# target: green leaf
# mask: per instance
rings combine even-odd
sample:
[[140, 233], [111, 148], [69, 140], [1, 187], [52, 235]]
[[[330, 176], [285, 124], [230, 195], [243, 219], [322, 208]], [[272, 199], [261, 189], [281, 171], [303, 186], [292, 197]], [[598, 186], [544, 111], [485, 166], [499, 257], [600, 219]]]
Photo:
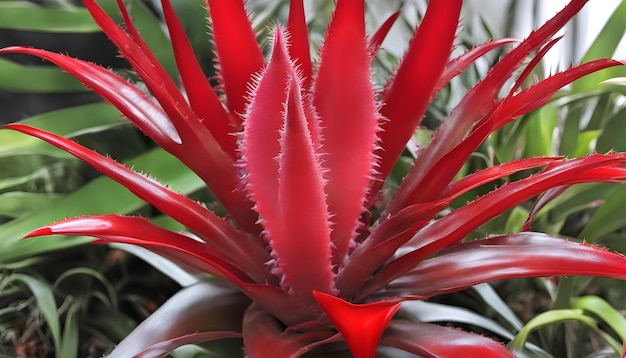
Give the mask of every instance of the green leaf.
[[98, 32], [100, 29], [93, 20], [88, 11], [80, 7], [47, 7], [37, 6], [31, 3], [23, 1], [6, 1], [0, 3], [0, 28], [19, 30], [50, 32], [70, 33]]
[[[42, 66], [27, 66], [16, 63], [0, 57], [0, 90], [11, 92], [34, 93], [67, 93], [82, 92], [89, 91], [78, 80], [59, 69], [54, 67]], [[2, 10], [0, 7], [0, 14]]]
[[[101, 177], [92, 181], [61, 200], [54, 207], [23, 218], [17, 219], [0, 226], [0, 267], [26, 257], [61, 248], [70, 247], [89, 242], [92, 238], [76, 237], [69, 239], [62, 237], [39, 238], [24, 240], [20, 240], [24, 235], [37, 228], [62, 219], [68, 217], [101, 213], [109, 213], [126, 214], [137, 210], [146, 204], [117, 183], [105, 177]], [[131, 164], [135, 170], [147, 172], [169, 186], [184, 193], [189, 193], [204, 187], [204, 183], [182, 163], [161, 149], [155, 149], [133, 160]]]
[[48, 283], [34, 277], [23, 274], [15, 273], [8, 277], [8, 282], [20, 282], [26, 285], [35, 298], [38, 305], [51, 333], [57, 354], [56, 355], [57, 357], [62, 358], [63, 356], [59, 354], [61, 347], [61, 336], [59, 318], [57, 314], [57, 307], [52, 290]]
[[174, 80], [178, 80], [178, 72], [170, 40], [163, 30], [162, 24], [146, 6], [143, 2], [136, 0], [130, 0], [129, 11], [132, 18], [133, 22], [140, 32], [141, 35], [150, 48], [154, 53], [159, 62], [166, 70]]
[[618, 151], [626, 151], [626, 141], [624, 141], [623, 133], [626, 133], [626, 122], [624, 119], [626, 115], [626, 108], [622, 108], [621, 110], [609, 117], [609, 118], [597, 140], [596, 150], [602, 154], [611, 150]]
[[[119, 123], [122, 115], [114, 107], [106, 103], [96, 103], [48, 112], [44, 114], [31, 117], [19, 122], [61, 135], [69, 137], [74, 137], [89, 128], [99, 127], [101, 128]], [[0, 130], [0, 157], [16, 154], [33, 153], [44, 154], [59, 157], [70, 157], [70, 155], [53, 147], [50, 145], [38, 139], [15, 131], [7, 130]]]
[[527, 144], [524, 149], [524, 157], [545, 156], [550, 156], [554, 154], [552, 149], [553, 133], [558, 119], [555, 106], [548, 104], [535, 111], [530, 114], [530, 118], [526, 124], [526, 142]]
[[603, 321], [608, 324], [611, 328], [620, 338], [622, 342], [626, 342], [626, 318], [618, 311], [607, 302], [598, 296], [584, 296], [574, 300], [572, 304], [572, 308], [581, 309], [587, 312], [589, 312], [599, 317]]
[[626, 186], [618, 186], [609, 194], [608, 194], [604, 202], [593, 214], [589, 222], [580, 234], [579, 237], [587, 241], [594, 242], [602, 236], [620, 228], [626, 225], [626, 216], [623, 212], [624, 204], [626, 201]]
[[[605, 24], [603, 28], [584, 56], [582, 62], [586, 62], [600, 58], [608, 58], [612, 57], [626, 30], [626, 23], [623, 18], [626, 18], [626, 1], [622, 1]], [[599, 83], [609, 78], [622, 76], [626, 73], [626, 69], [616, 67], [596, 72], [584, 77], [574, 82], [572, 86], [572, 93], [578, 93], [592, 90], [597, 88]]]
[[508, 346], [513, 352], [522, 350], [528, 339], [529, 334], [534, 330], [557, 323], [574, 320], [595, 328], [597, 323], [590, 317], [585, 315], [583, 309], [561, 309], [559, 310], [551, 310], [540, 314], [531, 319], [522, 329], [508, 345]]
[[14, 218], [25, 216], [41, 210], [41, 209], [50, 207], [59, 201], [64, 196], [52, 194], [46, 194], [22, 192], [9, 192], [0, 194], [0, 216], [4, 216]]

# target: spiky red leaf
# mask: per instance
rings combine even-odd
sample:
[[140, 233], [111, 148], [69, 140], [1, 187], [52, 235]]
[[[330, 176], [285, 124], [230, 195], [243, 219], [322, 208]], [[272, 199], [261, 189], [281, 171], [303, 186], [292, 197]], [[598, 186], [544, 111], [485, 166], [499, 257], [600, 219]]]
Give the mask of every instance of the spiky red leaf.
[[[362, 291], [361, 296], [371, 294], [405, 273], [423, 260], [448, 246], [459, 243], [463, 238], [478, 226], [512, 207], [521, 203], [551, 188], [555, 187], [585, 178], [585, 172], [603, 167], [612, 167], [616, 164], [626, 162], [626, 155], [622, 154], [596, 155], [553, 164], [541, 173], [503, 186], [439, 219], [420, 231], [408, 242], [396, 252], [396, 259], [390, 262], [369, 282], [365, 284], [366, 288]], [[616, 174], [611, 170], [611, 175]]]
[[[418, 152], [417, 159], [398, 190], [390, 200], [387, 212], [393, 213], [405, 206], [407, 202], [424, 202], [435, 200], [440, 194], [443, 189], [437, 190], [427, 190], [422, 187], [423, 182], [433, 185], [445, 185], [456, 174], [458, 165], [451, 166], [439, 174], [449, 176], [448, 180], [432, 180], [429, 174], [433, 173], [432, 167], [437, 163], [442, 163], [441, 159], [463, 140], [474, 124], [493, 109], [502, 86], [519, 67], [530, 53], [543, 45], [583, 7], [587, 0], [573, 0], [563, 9], [505, 56], [490, 70], [486, 77], [470, 90], [442, 123], [429, 145], [423, 148]], [[411, 201], [406, 198], [412, 196]]]
[[287, 23], [287, 29], [290, 38], [289, 47], [290, 54], [293, 61], [302, 74], [303, 82], [302, 87], [308, 91], [313, 75], [313, 69], [310, 52], [310, 46], [308, 36], [308, 31], [304, 9], [304, 4], [303, 0], [291, 0], [289, 7], [289, 15]]
[[518, 41], [517, 40], [510, 38], [501, 39], [490, 41], [477, 46], [457, 57], [449, 61], [446, 65], [441, 75], [435, 88], [434, 93], [437, 93], [455, 77], [466, 69], [478, 59], [490, 51], [498, 47]]
[[[239, 282], [250, 281], [246, 274], [237, 267], [235, 263], [226, 261], [227, 255], [221, 255], [214, 245], [207, 245], [190, 237], [167, 230], [151, 223], [143, 218], [111, 215], [72, 218], [53, 223], [33, 231], [25, 236], [25, 238], [50, 235], [82, 235], [95, 237], [107, 242], [129, 243], [145, 247], [157, 247], [180, 252], [185, 255], [210, 265], [209, 271], [206, 264], [196, 268], [233, 282]], [[195, 266], [188, 260], [182, 260], [190, 265]]]
[[196, 344], [228, 338], [240, 338], [242, 333], [230, 331], [217, 331], [215, 332], [199, 332], [193, 333], [183, 336], [162, 341], [147, 348], [134, 356], [134, 358], [160, 358], [165, 356], [172, 351], [181, 346], [191, 344]]
[[383, 345], [391, 346], [424, 357], [432, 358], [447, 357], [458, 357], [515, 358], [514, 354], [506, 349], [503, 345], [488, 338], [472, 333], [465, 332], [454, 328], [437, 326], [432, 324], [394, 321], [390, 324], [381, 341]]
[[302, 107], [302, 100], [300, 96], [300, 88], [294, 78], [290, 85], [286, 110], [284, 127], [281, 132], [281, 150], [279, 159], [279, 189], [278, 193], [280, 212], [280, 220], [267, 227], [278, 268], [283, 274], [282, 284], [304, 301], [314, 302], [311, 294], [312, 290], [327, 292], [335, 292], [331, 262], [331, 249], [329, 219], [324, 190], [324, 181], [318, 156], [314, 148]]
[[[239, 331], [241, 327], [242, 313], [250, 303], [249, 299], [236, 290], [221, 284], [208, 282], [199, 283], [182, 289], [154, 312], [125, 338], [107, 357], [112, 358], [128, 358], [155, 344], [170, 339], [197, 332], [210, 331]], [[213, 319], [198, 319], [198, 317], [210, 317]]]
[[300, 357], [311, 350], [321, 345], [339, 340], [339, 335], [334, 335], [328, 331], [311, 331], [302, 333], [285, 331], [283, 326], [271, 315], [256, 305], [252, 304], [246, 311], [243, 320], [243, 333], [245, 352], [252, 357], [267, 357], [296, 358]]
[[264, 67], [265, 61], [246, 13], [243, 0], [208, 0], [208, 5], [211, 17], [211, 26], [218, 62], [218, 69], [226, 99], [227, 106], [236, 125], [240, 124], [243, 118], [239, 117], [245, 113], [247, 95], [249, 86], [252, 82], [253, 76]]
[[231, 120], [195, 57], [192, 47], [182, 25], [178, 19], [169, 0], [161, 0], [163, 11], [171, 39], [177, 66], [192, 109], [204, 126], [208, 129], [218, 142], [224, 151], [228, 153], [235, 159], [238, 154], [236, 150], [237, 146], [235, 133], [241, 130], [232, 125]]
[[329, 210], [332, 216], [333, 224], [331, 237], [334, 245], [333, 256], [333, 264], [343, 265], [347, 252], [356, 233], [359, 218], [364, 209], [364, 199], [371, 178], [374, 173], [375, 158], [373, 154], [378, 128], [378, 114], [372, 84], [370, 80], [370, 63], [365, 36], [364, 5], [363, 0], [340, 0], [337, 4], [321, 53], [321, 61], [314, 86], [313, 101], [320, 118], [323, 157], [328, 181], [326, 188]]
[[391, 15], [384, 21], [370, 38], [369, 41], [369, 50], [372, 56], [375, 56], [393, 25], [400, 15], [402, 11], [398, 10]]
[[382, 183], [389, 173], [424, 114], [428, 105], [434, 94], [433, 92], [450, 55], [457, 28], [462, 1], [458, 0], [450, 1], [430, 1], [424, 18], [414, 33], [407, 51], [398, 68], [396, 73], [387, 86], [383, 95], [383, 105], [380, 112], [388, 121], [383, 122], [380, 137], [380, 147], [375, 154], [380, 157], [380, 180], [373, 182], [371, 195], [375, 195], [382, 186]]
[[173, 218], [193, 231], [205, 240], [214, 242], [242, 260], [250, 260], [249, 264], [257, 265], [257, 275], [264, 271], [263, 264], [268, 258], [264, 248], [259, 242], [250, 239], [210, 211], [196, 202], [163, 186], [156, 181], [133, 171], [109, 158], [105, 157], [70, 140], [45, 131], [19, 124], [10, 124], [5, 127], [16, 130], [39, 138], [77, 157], [112, 179], [123, 185], [130, 191], [141, 199], [152, 204], [162, 212]]
[[505, 279], [525, 277], [571, 276], [575, 275], [608, 277], [626, 279], [626, 259], [622, 254], [610, 252], [605, 249], [594, 246], [551, 237], [542, 233], [526, 232], [472, 241], [443, 251], [438, 255], [425, 261], [402, 277], [392, 282], [388, 287], [390, 295], [414, 294], [431, 296], [455, 291], [481, 283]]

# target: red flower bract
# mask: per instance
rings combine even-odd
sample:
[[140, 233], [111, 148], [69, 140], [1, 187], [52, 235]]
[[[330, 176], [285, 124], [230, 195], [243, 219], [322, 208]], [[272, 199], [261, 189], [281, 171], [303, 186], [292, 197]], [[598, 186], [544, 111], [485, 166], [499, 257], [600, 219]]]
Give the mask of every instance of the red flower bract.
[[[382, 214], [372, 220], [369, 214], [387, 176], [426, 111], [429, 102], [448, 81], [489, 50], [511, 42], [508, 38], [483, 44], [455, 59], [449, 59], [462, 1], [432, 0], [395, 73], [377, 94], [372, 83], [370, 62], [398, 13], [393, 15], [370, 39], [365, 35], [364, 0], [338, 0], [316, 65], [311, 62], [302, 0], [292, 0], [287, 27], [275, 26], [272, 51], [266, 63], [246, 15], [243, 0], [208, 0], [221, 84], [216, 91], [205, 78], [168, 0], [163, 0], [163, 8], [186, 97], [165, 72], [132, 24], [130, 17], [119, 0], [126, 31], [113, 22], [94, 0], [83, 0], [87, 9], [139, 75], [156, 101], [114, 73], [90, 63], [38, 49], [11, 46], [0, 52], [31, 54], [55, 63], [106, 99], [163, 148], [180, 159], [202, 179], [229, 213], [226, 219], [161, 184], [63, 137], [17, 123], [5, 126], [42, 139], [78, 157], [185, 226], [195, 237], [163, 229], [143, 218], [106, 215], [68, 219], [33, 231], [28, 237], [54, 234], [94, 236], [100, 243], [117, 242], [134, 244], [218, 277], [228, 285], [206, 283], [184, 290], [147, 320], [111, 353], [111, 357], [154, 356], [178, 345], [226, 337], [243, 337], [244, 349], [250, 357], [295, 357], [317, 350], [330, 354], [349, 348], [355, 357], [373, 357], [379, 343], [424, 356], [479, 354], [501, 357], [513, 355], [500, 344], [473, 333], [421, 323], [391, 320], [401, 302], [459, 290], [480, 283], [509, 278], [563, 275], [594, 275], [626, 279], [626, 260], [619, 254], [529, 231], [465, 242], [465, 237], [480, 225], [511, 208], [553, 188], [588, 182], [614, 182], [626, 179], [626, 154], [599, 154], [571, 160], [555, 157], [525, 159], [492, 167], [455, 181], [454, 177], [473, 151], [495, 130], [546, 103], [560, 88], [587, 74], [623, 63], [606, 58], [571, 68], [524, 89], [518, 88], [553, 42], [552, 37], [587, 1], [576, 0], [503, 57], [444, 120], [429, 145], [419, 149], [414, 164], [398, 190], [382, 206]], [[530, 168], [538, 174], [504, 185], [440, 218], [435, 217], [457, 197], [478, 186]], [[538, 51], [505, 97], [498, 97], [503, 86], [534, 51]], [[196, 315], [220, 315], [219, 322], [207, 323], [212, 317], [192, 318]]]

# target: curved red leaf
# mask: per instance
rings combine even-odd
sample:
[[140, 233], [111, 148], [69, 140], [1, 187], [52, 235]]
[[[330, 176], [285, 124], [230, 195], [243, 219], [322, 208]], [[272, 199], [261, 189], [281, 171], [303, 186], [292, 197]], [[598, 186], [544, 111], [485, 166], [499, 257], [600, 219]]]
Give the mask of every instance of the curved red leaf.
[[[458, 243], [468, 234], [478, 226], [505, 211], [549, 189], [581, 179], [580, 175], [585, 179], [585, 172], [603, 167], [612, 167], [617, 164], [626, 161], [626, 154], [613, 154], [611, 155], [596, 155], [552, 164], [541, 173], [503, 186], [454, 211], [429, 225], [419, 232], [396, 252], [395, 259], [382, 268], [372, 280], [366, 283], [359, 297], [376, 292], [387, 284], [410, 270], [423, 260], [444, 248]], [[610, 175], [616, 174], [611, 170]]]
[[[154, 312], [136, 328], [121, 342], [115, 348], [107, 357], [112, 358], [128, 358], [155, 344], [184, 335], [207, 331], [240, 331], [243, 312], [250, 303], [248, 298], [235, 289], [221, 284], [206, 282], [199, 283], [182, 289]], [[200, 317], [209, 317], [212, 319], [197, 319]]]
[[235, 229], [219, 217], [198, 203], [180, 194], [176, 193], [152, 179], [135, 172], [121, 164], [114, 161], [65, 138], [45, 131], [19, 124], [10, 124], [5, 127], [16, 130], [39, 138], [75, 156], [122, 185], [141, 199], [152, 204], [162, 212], [184, 225], [205, 240], [211, 241], [227, 250], [232, 251], [232, 255], [238, 256], [244, 260], [250, 260], [250, 264], [257, 264], [257, 274], [264, 272], [263, 265], [269, 258], [264, 247]]
[[242, 336], [240, 332], [224, 331], [215, 331], [211, 332], [198, 332], [179, 337], [166, 340], [150, 346], [132, 357], [137, 358], [158, 358], [163, 357], [175, 349], [183, 345], [203, 343], [216, 340], [228, 338], [239, 338]]
[[246, 310], [243, 320], [243, 333], [245, 352], [252, 357], [265, 357], [298, 358], [313, 349], [324, 344], [338, 341], [340, 337], [327, 330], [319, 331], [311, 331], [303, 333], [292, 331], [285, 331], [281, 323], [277, 321], [275, 317], [260, 309], [257, 305], [253, 304]]
[[91, 63], [48, 51], [25, 47], [8, 47], [0, 50], [0, 53], [21, 53], [36, 56], [51, 62], [78, 79], [86, 86], [96, 92], [113, 105], [136, 126], [149, 136], [162, 147], [170, 152], [176, 152], [176, 147], [183, 142], [175, 124], [164, 111], [142, 92], [120, 76], [106, 69]]
[[449, 61], [446, 65], [435, 88], [434, 93], [437, 93], [455, 77], [462, 72], [479, 58], [486, 54], [488, 52], [500, 46], [512, 43], [517, 41], [516, 39], [508, 38], [503, 38], [505, 39], [494, 40], [484, 43], [473, 48], [459, 56]]
[[[82, 235], [95, 237], [107, 242], [113, 242], [133, 244], [149, 248], [154, 247], [164, 248], [168, 250], [174, 250], [192, 258], [199, 260], [212, 266], [207, 270], [206, 264], [196, 268], [210, 273], [235, 283], [250, 281], [246, 274], [232, 263], [227, 261], [224, 256], [214, 252], [214, 245], [207, 245], [190, 237], [167, 230], [151, 223], [146, 219], [138, 217], [127, 217], [115, 215], [107, 215], [103, 216], [91, 216], [68, 219], [51, 224], [33, 231], [24, 237], [29, 238], [38, 236], [57, 235]], [[182, 260], [188, 264], [193, 266], [193, 262]]]
[[488, 338], [477, 334], [465, 332], [454, 328], [437, 326], [432, 324], [394, 321], [389, 326], [382, 338], [381, 344], [394, 347], [424, 357], [434, 358], [443, 357], [474, 357], [497, 358], [516, 357], [513, 353], [505, 349], [503, 345]]
[[400, 15], [402, 11], [398, 10], [391, 15], [386, 19], [369, 39], [369, 50], [372, 56], [375, 56], [393, 25]]
[[529, 277], [570, 276], [576, 275], [609, 277], [626, 280], [626, 259], [622, 254], [614, 253], [592, 245], [555, 238], [544, 234], [532, 232], [522, 233], [495, 237], [469, 242], [443, 251], [438, 255], [425, 261], [402, 277], [394, 281], [388, 286], [389, 294], [394, 296], [398, 294], [413, 294], [431, 296], [460, 290], [480, 283], [512, 278]]

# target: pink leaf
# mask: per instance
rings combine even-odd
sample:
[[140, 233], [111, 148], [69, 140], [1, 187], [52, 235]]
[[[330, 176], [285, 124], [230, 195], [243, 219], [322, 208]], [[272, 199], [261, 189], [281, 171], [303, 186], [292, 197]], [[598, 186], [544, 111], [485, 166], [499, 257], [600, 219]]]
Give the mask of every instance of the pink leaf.
[[374, 358], [379, 339], [396, 312], [400, 308], [401, 300], [397, 299], [355, 305], [334, 296], [315, 291], [313, 293], [319, 304], [338, 330], [343, 336], [350, 349], [353, 356], [360, 358]]
[[551, 237], [542, 233], [526, 232], [472, 241], [443, 251], [438, 255], [425, 261], [401, 278], [392, 282], [388, 287], [390, 295], [405, 294], [413, 294], [431, 296], [460, 290], [481, 283], [513, 278], [528, 277], [571, 276], [579, 275], [588, 276], [599, 276], [626, 279], [626, 258], [621, 254], [609, 252], [605, 249], [594, 246]]
[[295, 74], [293, 67], [288, 55], [281, 28], [277, 28], [274, 35], [273, 50], [268, 65], [261, 74], [256, 85], [252, 91], [251, 102], [248, 107], [244, 123], [245, 130], [241, 147], [243, 158], [243, 163], [246, 173], [247, 188], [255, 203], [255, 210], [260, 213], [262, 222], [279, 223], [278, 193], [278, 179], [279, 165], [276, 159], [280, 152], [280, 132], [284, 119], [283, 114], [287, 100], [288, 83]]
[[495, 358], [516, 357], [513, 353], [505, 349], [503, 345], [488, 338], [472, 333], [465, 332], [454, 328], [437, 326], [432, 324], [394, 321], [390, 324], [381, 341], [383, 345], [391, 346], [426, 358], [451, 357], [468, 357]]
[[300, 88], [295, 80], [291, 81], [285, 117], [285, 124], [281, 134], [281, 153], [279, 158], [279, 189], [280, 221], [267, 226], [278, 267], [283, 273], [283, 285], [304, 301], [310, 299], [313, 304], [312, 290], [327, 292], [335, 292], [334, 287], [331, 260], [330, 228], [322, 172], [304, 116], [300, 94]]
[[383, 104], [380, 113], [389, 120], [383, 122], [380, 136], [381, 148], [376, 151], [376, 155], [380, 157], [380, 180], [372, 182], [371, 196], [375, 195], [382, 186], [382, 183], [389, 173], [423, 116], [430, 101], [434, 95], [434, 91], [443, 70], [449, 58], [457, 28], [462, 1], [458, 0], [430, 1], [423, 20], [417, 28], [409, 45], [409, 49], [402, 60], [395, 75], [388, 84], [383, 95]]
[[208, 0], [208, 5], [211, 16], [211, 28], [218, 58], [219, 72], [226, 97], [227, 106], [236, 125], [241, 124], [241, 117], [245, 112], [248, 87], [252, 82], [252, 77], [264, 67], [265, 61], [246, 13], [243, 0]]
[[247, 114], [243, 145], [243, 151], [249, 189], [256, 202], [256, 210], [259, 212], [272, 247], [277, 267], [283, 275], [282, 285], [304, 302], [315, 303], [310, 291], [314, 289], [326, 292], [333, 292], [331, 260], [330, 232], [322, 171], [305, 115], [297, 75], [289, 58], [283, 39], [282, 29], [278, 28], [275, 33], [273, 53], [268, 66], [260, 78]]
[[328, 204], [333, 222], [331, 237], [334, 245], [333, 256], [333, 264], [342, 266], [359, 224], [359, 217], [364, 210], [364, 201], [369, 183], [374, 171], [376, 134], [379, 128], [377, 108], [370, 76], [370, 61], [365, 37], [364, 8], [364, 0], [339, 0], [328, 30], [328, 35], [321, 50], [321, 60], [313, 92], [313, 103], [319, 113], [322, 143], [323, 165], [326, 170]]

